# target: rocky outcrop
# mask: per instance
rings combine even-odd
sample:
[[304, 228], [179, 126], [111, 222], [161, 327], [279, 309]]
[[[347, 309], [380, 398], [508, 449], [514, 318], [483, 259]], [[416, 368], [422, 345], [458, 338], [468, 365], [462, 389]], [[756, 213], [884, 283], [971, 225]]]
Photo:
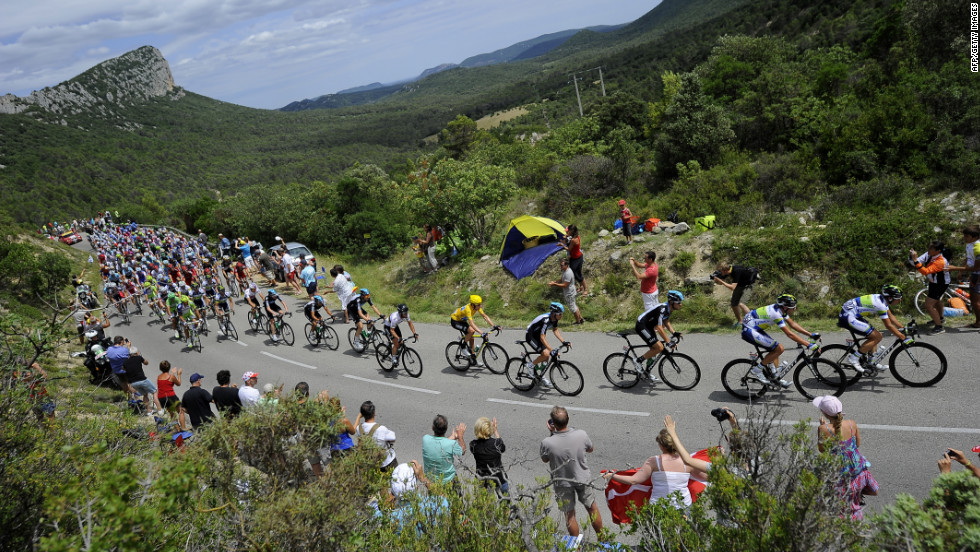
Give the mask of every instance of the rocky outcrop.
[[[113, 59], [105, 61], [72, 79], [56, 86], [33, 92], [27, 97], [18, 97], [10, 94], [0, 97], [0, 114], [11, 114], [24, 112], [35, 106], [50, 116], [41, 118], [67, 124], [67, 119], [77, 115], [86, 114], [110, 120], [121, 118], [116, 114], [119, 107], [134, 105], [155, 97], [170, 96], [173, 100], [183, 96], [183, 91], [175, 86], [169, 65], [159, 50], [151, 46], [145, 46]], [[132, 123], [122, 123], [128, 127]]]

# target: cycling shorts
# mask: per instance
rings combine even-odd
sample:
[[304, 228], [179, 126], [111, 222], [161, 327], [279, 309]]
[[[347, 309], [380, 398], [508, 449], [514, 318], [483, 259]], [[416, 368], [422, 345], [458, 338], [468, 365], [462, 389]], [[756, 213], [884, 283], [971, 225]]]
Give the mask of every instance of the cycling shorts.
[[540, 335], [534, 335], [531, 333], [526, 333], [525, 337], [525, 341], [529, 344], [530, 348], [536, 353], [540, 353], [544, 350], [544, 346], [540, 340]]
[[245, 298], [249, 305], [250, 305], [254, 307], [258, 307], [260, 305], [259, 304], [257, 296], [250, 296], [246, 295]]
[[765, 332], [761, 330], [746, 326], [744, 326], [740, 337], [748, 343], [757, 345], [768, 352], [773, 350], [780, 344]]
[[460, 321], [458, 321], [451, 319], [450, 321], [451, 327], [465, 334], [469, 332], [469, 326], [468, 319], [464, 319]]
[[356, 321], [361, 319], [359, 312], [358, 301], [352, 299], [346, 306], [346, 310], [351, 321], [356, 323]]
[[637, 321], [634, 328], [637, 334], [639, 335], [646, 345], [652, 347], [658, 340], [655, 328], [657, 327], [656, 320], [650, 320], [645, 322]]
[[865, 337], [871, 334], [874, 329], [870, 323], [855, 311], [851, 310], [842, 310], [839, 315], [838, 320], [838, 326], [845, 329], [849, 329], [857, 334]]
[[400, 339], [402, 338], [402, 333], [399, 327], [397, 326], [393, 327], [387, 326], [384, 328], [396, 336]]

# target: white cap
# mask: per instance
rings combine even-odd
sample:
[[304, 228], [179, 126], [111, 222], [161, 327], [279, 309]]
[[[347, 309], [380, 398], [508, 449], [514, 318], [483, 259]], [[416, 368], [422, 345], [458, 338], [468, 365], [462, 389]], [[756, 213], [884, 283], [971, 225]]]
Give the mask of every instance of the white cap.
[[414, 490], [417, 486], [418, 482], [412, 465], [408, 463], [402, 463], [395, 467], [392, 473], [392, 480], [391, 491], [393, 495], [397, 497], [406, 492]]

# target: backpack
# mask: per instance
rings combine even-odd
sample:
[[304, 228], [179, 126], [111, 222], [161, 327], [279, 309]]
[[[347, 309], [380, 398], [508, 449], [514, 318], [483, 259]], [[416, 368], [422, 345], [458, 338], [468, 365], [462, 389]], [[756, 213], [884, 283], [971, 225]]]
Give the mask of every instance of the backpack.
[[438, 241], [442, 239], [443, 235], [443, 231], [441, 227], [440, 226], [436, 226], [432, 228], [432, 232], [434, 241]]

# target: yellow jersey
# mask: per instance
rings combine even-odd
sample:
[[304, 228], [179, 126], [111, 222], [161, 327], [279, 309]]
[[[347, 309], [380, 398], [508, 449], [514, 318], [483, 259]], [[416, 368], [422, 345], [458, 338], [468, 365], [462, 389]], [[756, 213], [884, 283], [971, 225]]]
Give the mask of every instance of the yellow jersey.
[[473, 305], [469, 303], [464, 306], [457, 309], [451, 316], [451, 320], [459, 322], [474, 318], [477, 313], [481, 314], [485, 314], [482, 308], [473, 309]]

